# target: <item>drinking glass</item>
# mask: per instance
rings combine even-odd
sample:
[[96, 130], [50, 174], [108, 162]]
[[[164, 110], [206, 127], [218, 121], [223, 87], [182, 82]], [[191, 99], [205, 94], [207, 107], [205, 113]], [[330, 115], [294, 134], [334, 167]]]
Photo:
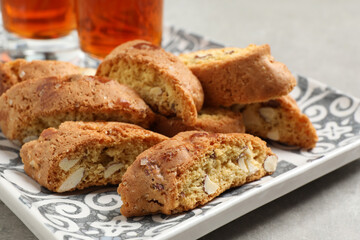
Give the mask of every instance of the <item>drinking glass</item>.
[[87, 54], [97, 59], [102, 59], [117, 46], [127, 41], [137, 39], [141, 39], [149, 41], [156, 45], [161, 45], [162, 29], [163, 0], [76, 0], [75, 4], [77, 27], [80, 44], [80, 48]]
[[16, 58], [21, 57], [31, 59], [58, 59], [61, 55], [66, 56], [71, 51], [78, 49], [78, 39], [75, 31], [76, 27], [74, 8], [74, 0], [1, 0], [1, 9], [3, 25], [5, 32], [4, 48], [12, 58]]

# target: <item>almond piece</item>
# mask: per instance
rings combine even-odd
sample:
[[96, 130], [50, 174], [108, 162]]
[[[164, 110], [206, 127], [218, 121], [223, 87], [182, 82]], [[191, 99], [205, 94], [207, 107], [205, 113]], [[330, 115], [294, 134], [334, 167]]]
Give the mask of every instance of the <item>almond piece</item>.
[[[249, 148], [248, 147], [244, 147], [244, 151], [239, 155], [238, 160], [238, 164], [239, 166], [244, 172], [252, 174], [253, 171], [257, 172], [256, 171], [258, 170], [255, 170], [256, 167], [250, 163], [253, 158], [253, 154]], [[249, 163], [250, 165], [250, 166], [248, 165]]]
[[62, 184], [57, 190], [59, 192], [65, 192], [70, 190], [76, 187], [80, 182], [83, 177], [84, 173], [84, 168], [79, 168], [70, 175]]
[[253, 175], [254, 174], [258, 171], [259, 171], [259, 168], [251, 163], [251, 160], [247, 160], [246, 163], [249, 171], [249, 175]]
[[39, 169], [39, 167], [37, 163], [36, 164], [35, 160], [33, 160], [29, 163], [31, 167], [35, 169]]
[[140, 160], [140, 165], [143, 166], [144, 166], [148, 164], [148, 162], [147, 158], [144, 158]]
[[249, 173], [249, 171], [245, 163], [245, 161], [244, 157], [240, 157], [238, 160], [238, 164], [241, 170], [242, 170], [247, 173], [248, 171]]
[[277, 166], [278, 158], [276, 155], [271, 155], [267, 157], [264, 162], [264, 169], [268, 172], [270, 173], [275, 171]]
[[211, 180], [207, 174], [205, 177], [204, 185], [204, 189], [205, 193], [207, 193], [209, 195], [214, 194], [217, 190], [219, 187], [215, 182], [211, 181]]
[[267, 138], [271, 139], [272, 140], [277, 141], [281, 138], [280, 137], [278, 130], [274, 129], [270, 131], [267, 133]]
[[245, 158], [248, 159], [253, 159], [253, 154], [251, 150], [247, 147], [246, 148], [243, 153], [245, 154]]
[[20, 78], [24, 78], [26, 74], [25, 71], [21, 70], [23, 71], [20, 71], [19, 76]]
[[124, 167], [124, 164], [120, 163], [116, 163], [118, 164], [113, 164], [107, 168], [104, 172], [104, 178], [108, 178], [115, 173], [115, 172]]
[[269, 107], [262, 107], [264, 108], [260, 108], [259, 111], [260, 116], [267, 122], [269, 123], [273, 121], [272, 120], [276, 117], [276, 112], [273, 108]]
[[80, 159], [67, 160], [69, 159], [65, 158], [63, 159], [59, 162], [59, 166], [62, 170], [67, 171], [69, 171], [79, 160]]
[[160, 96], [163, 92], [161, 88], [159, 87], [154, 87], [150, 89], [150, 93], [151, 95]]

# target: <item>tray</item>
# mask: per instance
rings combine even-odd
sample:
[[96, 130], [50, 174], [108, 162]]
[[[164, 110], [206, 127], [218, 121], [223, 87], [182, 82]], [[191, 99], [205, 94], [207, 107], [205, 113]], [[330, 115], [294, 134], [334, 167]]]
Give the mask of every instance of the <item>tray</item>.
[[[309, 116], [315, 127], [319, 136], [319, 141], [316, 147], [310, 151], [269, 142], [270, 146], [279, 158], [278, 168], [272, 176], [265, 177], [258, 181], [228, 191], [206, 205], [189, 212], [172, 216], [160, 215], [131, 218], [124, 218], [119, 212], [122, 202], [116, 191], [116, 187], [93, 188], [70, 194], [54, 194], [39, 185], [25, 174], [19, 155], [19, 149], [10, 142], [0, 132], [0, 198], [27, 226], [38, 238], [43, 239], [156, 239], [192, 239], [197, 238], [257, 208], [315, 179], [340, 167], [360, 157], [360, 113], [359, 100], [355, 98], [334, 90], [323, 84], [310, 78], [297, 75], [298, 85], [291, 94], [297, 101], [301, 110]], [[220, 47], [221, 45], [207, 40], [194, 34], [190, 34], [170, 27], [165, 29], [163, 41], [163, 48], [176, 54], [201, 49]]]

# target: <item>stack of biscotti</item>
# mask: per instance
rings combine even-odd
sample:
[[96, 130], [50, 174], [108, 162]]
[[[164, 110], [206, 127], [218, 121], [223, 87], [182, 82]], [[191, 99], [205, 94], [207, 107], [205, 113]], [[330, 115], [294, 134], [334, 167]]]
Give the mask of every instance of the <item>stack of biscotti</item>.
[[[201, 108], [203, 101], [203, 94], [201, 86], [198, 80], [185, 65], [176, 57], [162, 50], [155, 58], [148, 54], [149, 62], [140, 62], [140, 71], [144, 76], [148, 73], [165, 82], [165, 86], [160, 83], [159, 88], [151, 89], [151, 94], [155, 94], [164, 86], [165, 95], [152, 101], [144, 95], [140, 96], [133, 88], [139, 91], [142, 87], [146, 88], [147, 84], [141, 83], [140, 88], [123, 84], [106, 77], [98, 76], [89, 76], [87, 69], [80, 68], [69, 63], [54, 61], [33, 61], [17, 60], [1, 65], [1, 71], [0, 84], [3, 90], [0, 100], [0, 125], [5, 136], [10, 140], [22, 146], [21, 153], [26, 172], [42, 185], [55, 192], [64, 192], [91, 186], [111, 184], [118, 184], [123, 173], [139, 153], [157, 143], [166, 139], [163, 135], [141, 128], [149, 128], [154, 121], [156, 116], [147, 103], [158, 112], [165, 114], [176, 115], [184, 121], [191, 124], [195, 122], [197, 117], [197, 110]], [[137, 47], [148, 52], [147, 47], [152, 46], [142, 42]], [[174, 69], [172, 74], [162, 74], [167, 67]], [[120, 122], [132, 123], [139, 126], [128, 125]]]
[[[288, 95], [296, 85], [296, 81], [294, 77], [284, 64], [274, 60], [270, 53], [270, 47], [266, 45], [260, 46], [250, 45], [246, 48], [226, 48], [205, 50], [179, 55], [180, 60], [189, 68], [184, 67], [177, 57], [147, 42], [138, 40], [126, 43], [113, 50], [98, 67], [96, 75], [109, 77], [134, 88], [157, 115], [151, 129], [167, 136], [171, 137], [180, 132], [194, 130], [203, 130], [209, 132], [247, 132], [268, 139], [309, 149], [315, 146], [317, 139], [316, 131], [307, 116], [301, 113], [294, 100]], [[273, 111], [274, 119], [264, 118], [264, 111]], [[272, 110], [268, 108], [273, 102], [278, 102], [277, 108]], [[242, 105], [241, 111], [234, 111], [233, 105]], [[258, 108], [259, 104], [268, 106], [265, 110]], [[304, 131], [295, 131], [299, 127]], [[201, 108], [203, 100], [205, 107]], [[173, 99], [179, 99], [179, 103]]]
[[[202, 83], [194, 73], [177, 57], [147, 42], [138, 40], [126, 43], [113, 50], [98, 67], [96, 75], [110, 78], [135, 89], [156, 114], [156, 118], [151, 129], [172, 138], [164, 141], [150, 148], [138, 156], [134, 163], [130, 166], [124, 175], [118, 190], [122, 197], [123, 205], [120, 211], [126, 216], [134, 216], [158, 213], [172, 214], [192, 209], [209, 201], [229, 188], [239, 186], [245, 183], [256, 180], [275, 171], [277, 164], [277, 158], [267, 146], [265, 142], [254, 136], [243, 134], [245, 130], [241, 113], [218, 105], [202, 108], [204, 95]], [[293, 86], [287, 86], [286, 94], [290, 91]], [[205, 103], [207, 98], [205, 93]]]
[[[277, 165], [277, 157], [263, 140], [246, 132], [285, 143], [310, 148], [316, 144], [316, 133], [308, 118], [300, 112], [294, 101], [288, 95], [296, 84], [296, 80], [284, 64], [274, 61], [268, 46], [251, 45], [244, 49], [235, 48], [213, 49], [176, 56], [146, 41], [136, 40], [122, 44], [112, 51], [100, 64], [94, 76], [50, 73], [50, 75], [5, 81], [9, 87], [0, 98], [0, 125], [6, 137], [21, 144], [33, 139], [22, 146], [21, 153], [26, 173], [53, 192], [66, 192], [87, 187], [121, 183], [118, 190], [123, 200], [122, 213], [126, 216], [135, 216], [158, 213], [171, 214], [189, 210], [206, 203], [226, 190], [261, 178], [274, 172]], [[17, 75], [30, 75], [23, 70], [17, 70]], [[295, 128], [304, 128], [302, 132], [295, 132]], [[235, 110], [234, 106], [241, 106], [241, 110]], [[78, 74], [79, 69], [73, 69]]]
[[[259, 136], [311, 149], [317, 141], [316, 133], [308, 118], [302, 114], [295, 104], [286, 104], [285, 100], [289, 100], [289, 94], [296, 85], [296, 80], [284, 64], [274, 61], [268, 45], [260, 46], [251, 45], [244, 49], [235, 48], [213, 49], [180, 55], [180, 59], [196, 77], [192, 76], [187, 69], [182, 66], [180, 71], [175, 69], [181, 64], [177, 58], [152, 44], [142, 41], [133, 41], [120, 46], [105, 58], [98, 68], [96, 75], [108, 77], [134, 88], [157, 115], [151, 130], [173, 137], [144, 151], [127, 170], [118, 189], [124, 203], [120, 211], [126, 216], [135, 216], [158, 213], [171, 214], [185, 211], [206, 203], [227, 189], [262, 177], [275, 171], [278, 158], [266, 147], [266, 143], [251, 135], [241, 134], [246, 130]], [[264, 112], [268, 114], [265, 121], [269, 124], [262, 133], [250, 123], [263, 117]], [[273, 111], [273, 115], [268, 116], [272, 110], [256, 109], [258, 105], [270, 107], [273, 102], [278, 103], [277, 109]], [[201, 104], [195, 104], [201, 88], [203, 88], [205, 108], [201, 108]], [[175, 102], [176, 96], [189, 96], [188, 89], [193, 101]], [[302, 132], [297, 132], [298, 136], [293, 137], [288, 135], [296, 135], [294, 130], [299, 127], [308, 127]], [[241, 106], [241, 111], [234, 109], [234, 105]], [[278, 136], [275, 138], [270, 134], [277, 131]], [[249, 112], [260, 112], [253, 117]], [[179, 76], [187, 76], [182, 82]], [[196, 78], [200, 81], [200, 85], [196, 82]], [[282, 127], [283, 131], [277, 129]]]

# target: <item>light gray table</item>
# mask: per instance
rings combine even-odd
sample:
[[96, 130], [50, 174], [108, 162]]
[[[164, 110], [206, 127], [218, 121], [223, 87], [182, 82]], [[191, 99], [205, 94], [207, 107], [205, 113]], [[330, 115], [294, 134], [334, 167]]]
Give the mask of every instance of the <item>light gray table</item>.
[[[263, 0], [248, 1], [224, 0], [165, 0], [164, 21], [166, 25], [173, 25], [179, 28], [202, 35], [214, 41], [230, 46], [244, 47], [251, 43], [260, 44], [267, 43], [271, 46], [273, 55], [277, 60], [285, 63], [291, 71], [319, 80], [332, 87], [360, 98], [360, 0], [345, 0], [341, 1], [323, 0], [284, 1], [278, 0], [269, 1]], [[241, 217], [216, 230], [209, 228], [209, 234], [204, 236], [203, 239], [329, 239], [360, 239], [360, 161], [357, 160], [345, 166]], [[37, 239], [6, 206], [0, 202], [0, 239]]]

